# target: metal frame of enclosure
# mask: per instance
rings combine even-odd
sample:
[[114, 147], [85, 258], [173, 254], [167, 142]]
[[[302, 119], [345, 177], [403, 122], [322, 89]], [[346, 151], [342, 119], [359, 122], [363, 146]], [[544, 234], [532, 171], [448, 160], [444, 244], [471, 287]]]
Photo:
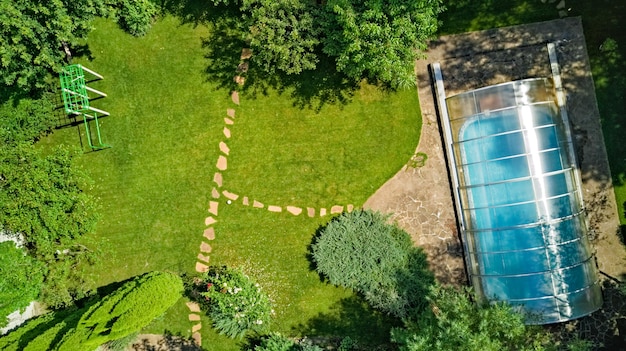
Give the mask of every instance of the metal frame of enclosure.
[[595, 259], [589, 243], [581, 186], [553, 44], [548, 49], [552, 65], [552, 77], [527, 79], [476, 89], [446, 98], [440, 64], [436, 63], [432, 67], [458, 217], [469, 279], [478, 296], [489, 301], [504, 301], [519, 308], [525, 315], [527, 324], [545, 324], [566, 321], [586, 315], [600, 308], [603, 302]]

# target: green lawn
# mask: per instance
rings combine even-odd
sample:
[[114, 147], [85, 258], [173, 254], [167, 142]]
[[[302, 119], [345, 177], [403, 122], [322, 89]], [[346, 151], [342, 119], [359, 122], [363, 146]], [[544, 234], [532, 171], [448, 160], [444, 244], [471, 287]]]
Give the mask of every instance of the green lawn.
[[[183, 23], [175, 17], [166, 16], [155, 23], [146, 37], [134, 38], [124, 33], [110, 20], [97, 20], [88, 42], [88, 51], [76, 61], [104, 75], [104, 81], [93, 82], [91, 86], [107, 93], [109, 97], [94, 101], [92, 105], [110, 112], [112, 116], [101, 119], [102, 138], [113, 148], [95, 152], [86, 152], [79, 162], [94, 180], [93, 194], [100, 200], [102, 217], [94, 234], [85, 240], [102, 254], [101, 264], [87, 269], [98, 287], [151, 270], [193, 271], [201, 240], [221, 141], [226, 141], [231, 149], [223, 188], [266, 204], [329, 208], [334, 204], [360, 206], [369, 196], [407, 162], [418, 144], [421, 122], [417, 93], [413, 90], [392, 93], [364, 83], [357, 87], [346, 85], [324, 65], [305, 79], [284, 80], [280, 85], [272, 84], [251, 67], [249, 83], [254, 85], [241, 94], [241, 107], [231, 103], [224, 75], [234, 75], [236, 66], [230, 66], [230, 74], [218, 65], [216, 55], [236, 64], [240, 42], [230, 45], [211, 23]], [[240, 199], [229, 206], [221, 196], [211, 263], [241, 266], [260, 283], [275, 302], [276, 317], [271, 329], [291, 335], [348, 335], [372, 344], [388, 343], [391, 322], [371, 310], [350, 292], [324, 283], [310, 268], [306, 250], [316, 230], [327, 222], [331, 216], [310, 218], [304, 214], [297, 217], [285, 212], [275, 213], [243, 206]], [[189, 336], [192, 324], [183, 300], [145, 331], [156, 333], [168, 332]], [[84, 128], [81, 124], [60, 129], [40, 143], [44, 148], [61, 143], [86, 147]], [[204, 320], [202, 332], [205, 347], [212, 350], [236, 350], [240, 343], [215, 335], [208, 327], [210, 321]], [[227, 140], [222, 133], [228, 107], [236, 109], [235, 125], [231, 126], [232, 138]]]
[[[624, 97], [626, 90], [626, 32], [623, 27], [626, 22], [626, 2], [605, 0], [595, 2], [583, 0], [567, 0], [565, 9], [569, 16], [581, 16], [593, 75], [606, 145], [623, 233], [626, 237], [626, 141], [626, 101]], [[525, 23], [535, 22], [559, 18], [556, 6], [559, 1], [516, 0], [508, 1], [491, 0], [473, 1], [458, 0], [447, 4], [448, 11], [441, 15], [443, 25], [440, 31], [443, 34], [459, 33]], [[604, 50], [599, 49], [608, 38], [615, 40], [618, 49], [607, 51], [607, 45], [603, 46]]]

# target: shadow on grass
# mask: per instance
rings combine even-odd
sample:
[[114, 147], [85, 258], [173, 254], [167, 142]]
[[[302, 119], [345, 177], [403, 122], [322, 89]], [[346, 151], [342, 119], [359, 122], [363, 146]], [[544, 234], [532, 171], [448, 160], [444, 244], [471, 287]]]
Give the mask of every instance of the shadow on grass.
[[[211, 35], [203, 40], [202, 44], [206, 51], [207, 64], [205, 71], [206, 80], [217, 84], [218, 88], [230, 91], [237, 90], [247, 99], [254, 99], [260, 96], [265, 96], [272, 92], [278, 92], [281, 96], [293, 100], [293, 107], [312, 109], [318, 111], [327, 104], [343, 105], [350, 102], [354, 92], [359, 86], [357, 82], [336, 71], [335, 61], [318, 51], [319, 62], [316, 69], [296, 75], [289, 75], [281, 72], [267, 73], [256, 63], [254, 55], [245, 64], [241, 59], [242, 49], [249, 47], [246, 41], [249, 29], [245, 19], [237, 6], [214, 6], [208, 1], [180, 0], [160, 0], [161, 11], [180, 17], [182, 23], [202, 24], [211, 27]], [[237, 75], [244, 77], [246, 83], [242, 86], [237, 84], [233, 78]]]
[[200, 346], [196, 345], [194, 341], [190, 338], [183, 337], [180, 333], [173, 333], [167, 330], [166, 330], [162, 337], [157, 339], [141, 338], [140, 341], [132, 344], [131, 349], [137, 351], [170, 351], [174, 350], [179, 351], [201, 351], [202, 349]]
[[[318, 52], [319, 61], [315, 70], [303, 72], [297, 75], [291, 75], [280, 72], [269, 73], [263, 70], [254, 60], [254, 54], [248, 62], [241, 61], [242, 48], [247, 48], [242, 29], [237, 29], [227, 21], [219, 21], [214, 24], [212, 36], [203, 40], [203, 45], [206, 50], [207, 67], [205, 73], [208, 81], [217, 82], [219, 88], [240, 91], [246, 99], [255, 99], [261, 96], [266, 96], [275, 91], [280, 95], [293, 101], [293, 106], [302, 109], [310, 109], [318, 112], [326, 105], [344, 105], [350, 102], [359, 84], [355, 81], [338, 72], [333, 59]], [[237, 74], [246, 79], [243, 86], [237, 84], [234, 78]]]
[[307, 321], [292, 328], [293, 332], [300, 335], [306, 335], [312, 338], [319, 336], [323, 336], [331, 341], [338, 341], [347, 336], [357, 341], [361, 344], [372, 346], [378, 346], [390, 343], [389, 342], [391, 328], [402, 325], [399, 320], [389, 317], [373, 309], [359, 296], [353, 296], [341, 300], [334, 304], [327, 313], [321, 313]]

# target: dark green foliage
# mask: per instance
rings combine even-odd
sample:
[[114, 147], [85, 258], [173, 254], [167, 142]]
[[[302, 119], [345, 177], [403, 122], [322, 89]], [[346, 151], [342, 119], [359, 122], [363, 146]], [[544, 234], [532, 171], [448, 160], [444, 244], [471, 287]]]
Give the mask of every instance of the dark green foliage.
[[441, 0], [327, 0], [324, 10], [324, 19], [321, 23], [324, 32], [323, 51], [336, 59], [338, 70], [355, 79], [366, 77], [380, 81], [395, 87], [406, 87], [415, 85], [414, 62], [419, 55], [419, 51], [425, 49], [427, 40], [437, 31], [437, 16], [442, 10]]
[[120, 8], [118, 16], [118, 22], [123, 29], [135, 36], [142, 36], [147, 33], [151, 26], [153, 18], [156, 14], [156, 7], [152, 1], [148, 0], [120, 0]]
[[43, 275], [46, 268], [39, 262], [26, 255], [24, 250], [16, 247], [12, 241], [0, 243], [0, 327], [6, 326], [6, 319], [5, 317], [16, 310], [24, 308], [32, 301], [38, 297], [43, 280]]
[[298, 74], [305, 70], [315, 69], [318, 60], [314, 51], [319, 42], [320, 29], [316, 22], [315, 16], [317, 8], [308, 1], [298, 0], [285, 0], [281, 1], [269, 0], [243, 0], [242, 10], [247, 14], [250, 24], [250, 45], [254, 52], [253, 61], [257, 62], [266, 71], [272, 73], [282, 71], [288, 74]]
[[52, 116], [53, 105], [47, 98], [37, 99], [13, 97], [0, 106], [0, 142], [6, 144], [13, 144], [21, 142], [30, 142], [38, 139], [41, 135], [50, 131], [54, 126], [54, 120]]
[[503, 304], [480, 304], [471, 300], [471, 292], [467, 290], [460, 291], [453, 288], [435, 286], [429, 296], [430, 308], [416, 316], [413, 321], [406, 324], [406, 328], [392, 330], [392, 340], [400, 345], [400, 351], [417, 351], [421, 350], [436, 351], [462, 350], [473, 351], [531, 350], [543, 350], [548, 341], [546, 335], [537, 328], [524, 326], [523, 316], [513, 310], [510, 306]]
[[126, 283], [112, 293], [80, 310], [76, 310], [68, 314], [62, 313], [53, 313], [34, 319], [0, 339], [0, 349], [6, 350], [74, 350], [79, 351], [94, 350], [99, 346], [108, 342], [121, 339], [138, 332], [155, 318], [161, 315], [175, 303], [181, 296], [183, 288], [181, 279], [177, 275], [161, 272], [153, 272], [138, 277]]
[[335, 0], [323, 1], [293, 0], [274, 1], [270, 0], [212, 0], [214, 5], [240, 5], [240, 10], [247, 21], [243, 27], [250, 30], [247, 36], [255, 54], [252, 59], [268, 72], [273, 74], [276, 70], [291, 74], [296, 74], [306, 70], [314, 70], [319, 59], [316, 50], [320, 49], [335, 60], [337, 69], [353, 80], [358, 82], [363, 78], [369, 78], [395, 88], [415, 86], [414, 62], [437, 29], [437, 16], [442, 10], [441, 0]]
[[93, 17], [102, 11], [103, 5], [101, 0], [61, 0], [49, 1], [27, 0], [22, 1], [6, 0], [0, 0], [0, 41], [1, 45], [0, 54], [0, 76], [4, 84], [10, 86], [17, 86], [27, 91], [43, 87], [45, 75], [52, 71], [58, 71], [63, 62], [65, 54], [61, 48], [63, 42], [74, 44], [85, 38], [90, 28], [90, 22]]
[[83, 297], [85, 292], [84, 281], [80, 270], [76, 268], [81, 262], [92, 262], [95, 256], [85, 245], [79, 245], [74, 242], [77, 238], [93, 230], [98, 217], [94, 200], [82, 190], [89, 185], [88, 178], [74, 166], [74, 153], [62, 147], [57, 148], [48, 155], [43, 155], [31, 144], [23, 142], [15, 145], [7, 144], [0, 145], [0, 198], [0, 227], [9, 233], [19, 234], [23, 236], [28, 254], [46, 265], [47, 271], [41, 293], [41, 300], [55, 308], [66, 306], [75, 299]]
[[272, 333], [264, 337], [260, 340], [259, 344], [252, 347], [247, 348], [247, 350], [252, 351], [322, 351], [323, 349], [304, 340], [303, 342], [297, 343], [293, 340], [282, 335], [278, 333]]
[[25, 238], [27, 249], [37, 257], [45, 256], [49, 258], [59, 249], [63, 250], [74, 239], [93, 230], [97, 219], [94, 202], [82, 189], [88, 184], [88, 178], [72, 164], [75, 153], [60, 147], [54, 150], [51, 154], [44, 156], [31, 145], [22, 143], [14, 146], [0, 146], [0, 157], [3, 161], [0, 165], [0, 226], [11, 233], [21, 233]]
[[213, 321], [213, 325], [220, 333], [232, 338], [241, 338], [251, 331], [260, 333], [268, 330], [272, 308], [269, 299], [259, 286], [241, 271], [237, 269], [232, 269], [224, 267], [211, 267], [203, 279], [206, 291], [200, 294], [208, 304], [208, 314]]
[[414, 247], [408, 234], [396, 226], [386, 223], [386, 217], [378, 213], [370, 211], [355, 211], [351, 213], [345, 213], [331, 221], [321, 232], [312, 247], [312, 255], [319, 273], [328, 278], [330, 283], [353, 289], [363, 294], [365, 298], [372, 306], [397, 317], [404, 318], [415, 315], [424, 308], [429, 287], [434, 283], [433, 275], [429, 270], [425, 255], [421, 249]]

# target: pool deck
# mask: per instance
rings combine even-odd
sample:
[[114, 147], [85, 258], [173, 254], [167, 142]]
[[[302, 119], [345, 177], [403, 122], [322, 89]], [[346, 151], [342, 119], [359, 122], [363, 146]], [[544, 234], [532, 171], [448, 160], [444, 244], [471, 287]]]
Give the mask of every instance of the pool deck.
[[429, 156], [424, 166], [415, 168], [406, 166], [369, 198], [364, 207], [392, 214], [392, 219], [411, 234], [414, 242], [425, 249], [437, 278], [444, 283], [462, 285], [467, 283], [450, 184], [444, 153], [441, 131], [435, 108], [433, 86], [428, 73], [428, 65], [434, 62], [441, 64], [446, 92], [449, 96], [468, 90], [518, 79], [552, 76], [546, 43], [556, 43], [563, 84], [567, 97], [567, 108], [583, 184], [584, 199], [587, 210], [592, 243], [595, 247], [599, 269], [608, 275], [618, 278], [626, 275], [626, 252], [618, 236], [619, 225], [615, 200], [585, 42], [581, 18], [575, 17], [550, 21], [442, 37], [430, 43], [426, 59], [417, 61], [418, 91], [423, 119], [422, 133], [416, 152], [424, 152]]

